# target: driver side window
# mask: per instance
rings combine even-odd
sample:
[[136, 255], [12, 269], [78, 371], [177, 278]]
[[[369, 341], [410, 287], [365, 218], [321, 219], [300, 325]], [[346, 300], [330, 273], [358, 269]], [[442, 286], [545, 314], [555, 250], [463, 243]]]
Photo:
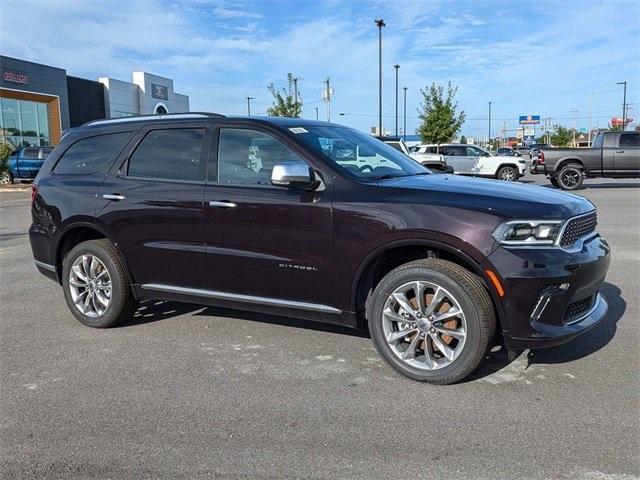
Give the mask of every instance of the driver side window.
[[303, 160], [280, 141], [268, 134], [255, 130], [235, 128], [222, 128], [220, 131], [217, 156], [217, 179], [211, 178], [209, 179], [220, 184], [245, 185], [271, 185], [271, 174], [275, 164], [284, 161]]

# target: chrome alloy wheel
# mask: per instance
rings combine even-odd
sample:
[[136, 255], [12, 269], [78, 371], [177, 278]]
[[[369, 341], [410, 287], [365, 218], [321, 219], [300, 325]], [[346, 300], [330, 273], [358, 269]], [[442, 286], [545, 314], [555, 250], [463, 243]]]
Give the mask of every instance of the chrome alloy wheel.
[[458, 358], [464, 347], [467, 334], [467, 325], [464, 313], [455, 297], [441, 286], [427, 281], [415, 281], [399, 286], [385, 301], [382, 317], [383, 332], [388, 345], [392, 351], [399, 359], [413, 367], [423, 370], [436, 370], [451, 364]]
[[103, 315], [108, 308], [111, 301], [112, 288], [111, 279], [108, 270], [100, 259], [93, 255], [89, 254], [83, 254], [76, 259], [73, 263], [69, 273], [69, 287], [72, 299], [78, 310], [84, 315], [91, 318], [97, 318]]
[[512, 169], [503, 169], [500, 174], [500, 179], [504, 181], [509, 181], [511, 182], [516, 181], [516, 174], [514, 170]]

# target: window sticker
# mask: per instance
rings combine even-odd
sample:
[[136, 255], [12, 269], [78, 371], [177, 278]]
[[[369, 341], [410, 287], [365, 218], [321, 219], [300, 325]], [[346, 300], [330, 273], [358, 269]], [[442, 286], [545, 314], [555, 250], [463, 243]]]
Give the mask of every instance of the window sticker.
[[290, 130], [290, 131], [297, 134], [304, 133], [308, 133], [308, 132], [305, 128], [299, 127], [293, 127], [288, 129]]

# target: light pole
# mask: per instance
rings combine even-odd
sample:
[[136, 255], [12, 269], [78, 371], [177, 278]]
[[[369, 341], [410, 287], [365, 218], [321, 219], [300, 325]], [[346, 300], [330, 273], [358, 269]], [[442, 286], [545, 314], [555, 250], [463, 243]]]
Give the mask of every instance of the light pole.
[[492, 103], [490, 100], [488, 103], [489, 110], [488, 113], [488, 134], [489, 150], [491, 147], [491, 109]]
[[405, 143], [406, 141], [406, 100], [407, 86], [403, 87], [404, 94], [404, 98], [403, 103], [404, 103], [403, 120], [403, 135]]
[[622, 120], [622, 130], [625, 131], [626, 127], [626, 95], [627, 81], [622, 81], [624, 82], [618, 82], [615, 84], [620, 85], [624, 85], [623, 101]]
[[294, 88], [294, 103], [297, 103], [298, 101], [298, 87], [297, 89], [298, 78], [293, 78]]
[[383, 136], [382, 111], [382, 29], [385, 25], [384, 20], [381, 18], [374, 20], [377, 26], [379, 31], [379, 130], [378, 134]]
[[399, 136], [398, 127], [398, 74], [400, 66], [399, 64], [395, 64], [394, 66], [395, 72], [395, 136], [397, 137]]
[[247, 108], [248, 116], [252, 115], [251, 114], [250, 105], [250, 101], [255, 98], [253, 97], [247, 96], [249, 97], [245, 97], [247, 100]]
[[319, 111], [318, 107], [315, 107], [316, 120], [319, 120]]

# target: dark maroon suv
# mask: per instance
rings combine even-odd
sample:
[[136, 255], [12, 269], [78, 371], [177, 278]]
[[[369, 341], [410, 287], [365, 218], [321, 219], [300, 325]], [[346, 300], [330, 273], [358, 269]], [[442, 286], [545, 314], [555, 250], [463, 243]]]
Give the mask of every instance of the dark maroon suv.
[[426, 168], [388, 145], [353, 129], [329, 123], [285, 118], [229, 118], [212, 114], [183, 114], [97, 121], [69, 131], [44, 164], [34, 184], [30, 239], [38, 270], [61, 284], [68, 306], [79, 321], [90, 327], [113, 327], [133, 314], [139, 300], [164, 299], [273, 313], [368, 329], [378, 352], [394, 369], [413, 379], [435, 383], [452, 383], [465, 377], [479, 365], [494, 340], [502, 340], [510, 351], [564, 343], [594, 326], [607, 312], [607, 303], [599, 291], [610, 263], [609, 246], [596, 230], [595, 206], [580, 197], [540, 187], [447, 175], [433, 175]]

